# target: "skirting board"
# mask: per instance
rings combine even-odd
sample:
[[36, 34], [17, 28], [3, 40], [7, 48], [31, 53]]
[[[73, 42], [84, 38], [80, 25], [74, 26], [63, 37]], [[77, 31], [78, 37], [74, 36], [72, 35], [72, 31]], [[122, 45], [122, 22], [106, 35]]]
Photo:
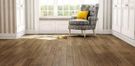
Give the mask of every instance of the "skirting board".
[[117, 32], [113, 31], [112, 34], [117, 37], [121, 39], [126, 42], [135, 47], [135, 39], [131, 39]]
[[[68, 34], [70, 32], [66, 31], [68, 32], [61, 32], [53, 33], [54, 32], [49, 33], [51, 32], [39, 31], [28, 30], [27, 29], [26, 34]], [[110, 30], [106, 30], [102, 31], [96, 31], [97, 34], [112, 34], [112, 31]], [[80, 34], [81, 33], [80, 30], [75, 31], [77, 30], [72, 30], [77, 32], [71, 32], [74, 34]], [[92, 31], [86, 30], [87, 35], [88, 34], [92, 34], [94, 32]]]
[[0, 34], [0, 39], [16, 39], [16, 34]]
[[39, 34], [39, 31], [33, 30], [26, 30], [26, 34]]
[[11, 34], [1, 34], [0, 32], [0, 39], [17, 39], [23, 36], [24, 34], [24, 32], [18, 32], [20, 33], [15, 34], [17, 33]]
[[[16, 34], [0, 34], [0, 39], [15, 39], [19, 38], [25, 34], [24, 32], [19, 32]], [[47, 33], [36, 31], [30, 30], [32, 31], [26, 31], [26, 34], [68, 34], [68, 32], [62, 33]], [[97, 34], [112, 34], [112, 31], [111, 31], [105, 30], [107, 31], [96, 31]], [[92, 34], [93, 32], [92, 31], [88, 31], [87, 34]], [[76, 33], [72, 33], [75, 34], [81, 34], [80, 31]]]
[[19, 32], [16, 34], [16, 39], [21, 37], [26, 34], [25, 33], [24, 31], [23, 31]]

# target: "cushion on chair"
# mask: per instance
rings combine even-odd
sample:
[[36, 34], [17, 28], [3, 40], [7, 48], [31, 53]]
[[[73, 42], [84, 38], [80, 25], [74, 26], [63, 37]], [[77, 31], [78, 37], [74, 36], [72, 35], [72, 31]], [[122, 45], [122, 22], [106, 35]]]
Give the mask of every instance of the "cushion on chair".
[[89, 5], [82, 5], [81, 7], [81, 11], [88, 11], [87, 18], [88, 19], [90, 12], [89, 10], [91, 6]]
[[72, 25], [89, 25], [90, 24], [88, 20], [80, 19], [73, 19], [69, 21], [69, 24]]
[[77, 15], [77, 19], [87, 19], [87, 18], [89, 11], [78, 11]]

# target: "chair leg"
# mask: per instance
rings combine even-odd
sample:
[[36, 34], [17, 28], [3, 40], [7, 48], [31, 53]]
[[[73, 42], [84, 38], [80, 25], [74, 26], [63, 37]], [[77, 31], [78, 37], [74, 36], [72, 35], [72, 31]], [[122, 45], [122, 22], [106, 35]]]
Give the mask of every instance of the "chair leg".
[[71, 34], [71, 29], [69, 29], [69, 37]]
[[81, 30], [81, 34], [83, 34], [83, 30]]
[[84, 38], [86, 38], [86, 34], [85, 30], [83, 30]]
[[96, 33], [94, 28], [93, 33], [93, 35], [96, 36]]

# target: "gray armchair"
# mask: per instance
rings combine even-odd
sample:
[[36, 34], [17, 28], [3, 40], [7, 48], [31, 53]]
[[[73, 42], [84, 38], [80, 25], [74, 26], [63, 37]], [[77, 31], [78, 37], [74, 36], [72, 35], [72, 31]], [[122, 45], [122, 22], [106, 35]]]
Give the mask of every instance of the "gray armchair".
[[88, 30], [93, 30], [93, 34], [96, 35], [95, 30], [96, 25], [98, 18], [97, 16], [98, 14], [99, 5], [97, 4], [95, 5], [83, 5], [81, 6], [81, 10], [85, 11], [89, 11], [89, 13], [87, 17], [87, 19], [78, 19], [75, 17], [71, 17], [69, 21], [69, 26], [68, 27], [69, 31], [69, 35], [71, 35], [71, 29], [77, 30], [81, 30], [81, 31], [85, 38], [86, 36], [86, 35], [85, 31]]

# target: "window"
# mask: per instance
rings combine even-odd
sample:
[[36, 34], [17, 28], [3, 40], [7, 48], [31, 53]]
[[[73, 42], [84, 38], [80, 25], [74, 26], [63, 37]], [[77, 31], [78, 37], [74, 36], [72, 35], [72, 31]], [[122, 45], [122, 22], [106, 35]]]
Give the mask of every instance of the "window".
[[84, 4], [94, 4], [98, 2], [97, 0], [92, 0], [94, 1], [90, 0], [40, 0], [40, 4], [39, 2], [40, 6], [40, 15], [41, 17], [48, 16], [70, 16], [75, 15], [78, 10], [79, 10], [81, 5]]
[[58, 8], [57, 13], [58, 11], [58, 16], [70, 16], [75, 14], [80, 7], [79, 5], [62, 5], [64, 6], [59, 5]]
[[40, 9], [41, 13], [40, 11], [41, 14], [39, 15], [44, 16], [53, 16], [54, 14], [53, 10], [54, 12], [54, 6], [52, 5], [44, 5], [42, 6], [41, 7], [41, 11]]

